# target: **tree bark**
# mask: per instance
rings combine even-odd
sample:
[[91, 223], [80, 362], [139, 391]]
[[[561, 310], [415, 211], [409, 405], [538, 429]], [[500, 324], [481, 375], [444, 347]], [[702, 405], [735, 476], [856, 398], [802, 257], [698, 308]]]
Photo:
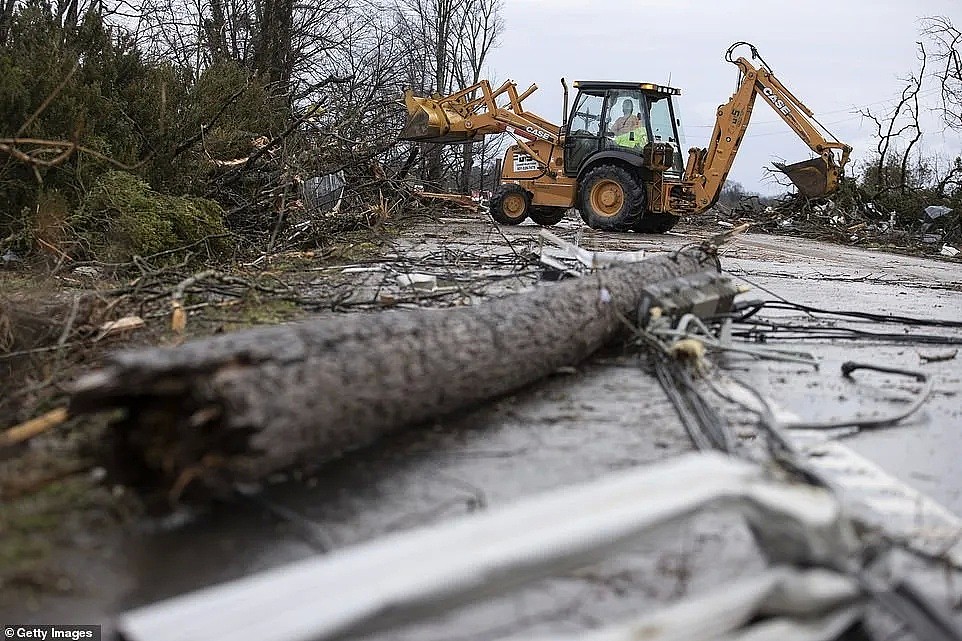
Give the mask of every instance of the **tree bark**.
[[624, 319], [634, 317], [647, 284], [716, 267], [715, 259], [698, 249], [617, 267], [472, 307], [360, 314], [252, 330], [192, 342], [179, 347], [124, 351], [110, 357], [104, 369], [85, 376], [75, 385], [70, 404], [71, 414], [123, 407], [127, 417], [113, 425], [118, 465], [135, 474], [126, 480], [147, 490], [179, 495], [188, 480], [196, 498], [229, 491], [239, 482], [256, 482], [279, 470], [316, 466], [392, 431], [501, 395], [544, 377], [563, 366], [574, 365], [625, 330]]
[[212, 18], [209, 20], [205, 20], [205, 27], [207, 43], [210, 52], [211, 58], [214, 62], [221, 62], [230, 58], [230, 50], [228, 49], [226, 35], [227, 24], [221, 0], [211, 0], [210, 5]]
[[254, 47], [253, 68], [271, 82], [279, 84], [285, 91], [289, 88], [293, 72], [292, 35], [294, 5], [292, 0], [265, 0], [263, 13], [258, 16], [258, 30]]
[[0, 1], [0, 46], [5, 46], [8, 42], [9, 34], [13, 19], [14, 11], [16, 7], [16, 0], [8, 0], [4, 1]]
[[460, 189], [462, 193], [471, 194], [471, 174], [473, 169], [474, 159], [474, 143], [465, 143], [462, 148], [462, 172], [460, 182]]

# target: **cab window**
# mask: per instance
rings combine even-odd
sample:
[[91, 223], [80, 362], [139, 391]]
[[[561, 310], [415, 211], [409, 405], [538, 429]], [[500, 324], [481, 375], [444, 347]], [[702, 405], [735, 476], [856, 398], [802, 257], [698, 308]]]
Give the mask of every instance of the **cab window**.
[[674, 168], [677, 172], [682, 170], [683, 162], [681, 155], [681, 142], [677, 136], [674, 118], [669, 97], [664, 95], [647, 95], [647, 102], [650, 119], [651, 130], [654, 142], [669, 143], [674, 147]]
[[651, 122], [652, 135], [655, 142], [664, 142], [677, 143], [675, 136], [673, 123], [669, 103], [668, 96], [648, 96], [648, 103]]
[[601, 137], [603, 112], [605, 103], [605, 93], [601, 91], [583, 91], [577, 98], [569, 120], [569, 132], [567, 137], [564, 155], [566, 173], [570, 175], [576, 174], [582, 165], [590, 156], [598, 151]]
[[579, 136], [599, 136], [604, 102], [604, 93], [596, 93], [582, 92], [579, 97], [573, 109], [570, 125], [570, 133]]
[[640, 151], [648, 142], [648, 135], [645, 123], [645, 107], [642, 93], [637, 90], [614, 90], [609, 93], [609, 104], [606, 122], [606, 137], [609, 142], [609, 146], [631, 149]]

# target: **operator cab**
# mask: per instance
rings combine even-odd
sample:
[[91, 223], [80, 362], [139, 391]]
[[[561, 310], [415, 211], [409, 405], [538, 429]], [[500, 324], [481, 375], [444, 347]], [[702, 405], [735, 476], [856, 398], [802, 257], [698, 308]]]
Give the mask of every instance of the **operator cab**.
[[649, 142], [670, 143], [675, 149], [673, 166], [666, 174], [680, 177], [684, 169], [681, 148], [683, 144], [679, 130], [680, 122], [672, 98], [682, 93], [674, 88], [647, 83], [579, 81], [573, 84], [579, 90], [567, 122], [565, 145], [565, 174], [576, 177], [592, 158], [602, 153], [607, 157], [627, 155], [630, 163], [640, 165], [641, 152]]

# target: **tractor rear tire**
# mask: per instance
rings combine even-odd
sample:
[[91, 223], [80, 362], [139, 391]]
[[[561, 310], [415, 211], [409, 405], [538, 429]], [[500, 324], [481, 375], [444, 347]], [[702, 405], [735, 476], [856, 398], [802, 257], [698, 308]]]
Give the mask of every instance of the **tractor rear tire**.
[[534, 206], [531, 211], [530, 216], [531, 220], [537, 224], [543, 226], [551, 226], [556, 224], [564, 218], [566, 213], [566, 208], [551, 207], [543, 206]]
[[632, 228], [635, 232], [644, 233], [654, 233], [658, 234], [667, 232], [675, 226], [681, 218], [668, 213], [659, 213], [647, 212]]
[[489, 202], [489, 211], [496, 222], [506, 225], [517, 225], [524, 221], [532, 212], [531, 194], [516, 183], [504, 183], [496, 189]]
[[646, 197], [644, 184], [625, 168], [615, 165], [602, 165], [587, 172], [580, 184], [579, 208], [585, 221], [591, 228], [609, 231], [630, 231], [642, 218], [646, 208]]

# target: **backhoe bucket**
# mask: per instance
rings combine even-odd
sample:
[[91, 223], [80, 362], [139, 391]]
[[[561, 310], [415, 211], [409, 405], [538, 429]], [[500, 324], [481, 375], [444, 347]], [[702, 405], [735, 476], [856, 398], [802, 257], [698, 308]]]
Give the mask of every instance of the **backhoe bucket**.
[[452, 109], [444, 109], [437, 100], [430, 98], [415, 97], [411, 91], [406, 91], [405, 96], [405, 103], [408, 113], [408, 120], [400, 135], [401, 140], [447, 144], [452, 144], [468, 142], [479, 136], [478, 131], [470, 131], [466, 129], [463, 116]]
[[837, 189], [839, 172], [835, 164], [827, 162], [824, 156], [788, 165], [774, 162], [775, 167], [787, 176], [798, 189], [800, 194], [808, 198], [820, 198], [833, 192]]

